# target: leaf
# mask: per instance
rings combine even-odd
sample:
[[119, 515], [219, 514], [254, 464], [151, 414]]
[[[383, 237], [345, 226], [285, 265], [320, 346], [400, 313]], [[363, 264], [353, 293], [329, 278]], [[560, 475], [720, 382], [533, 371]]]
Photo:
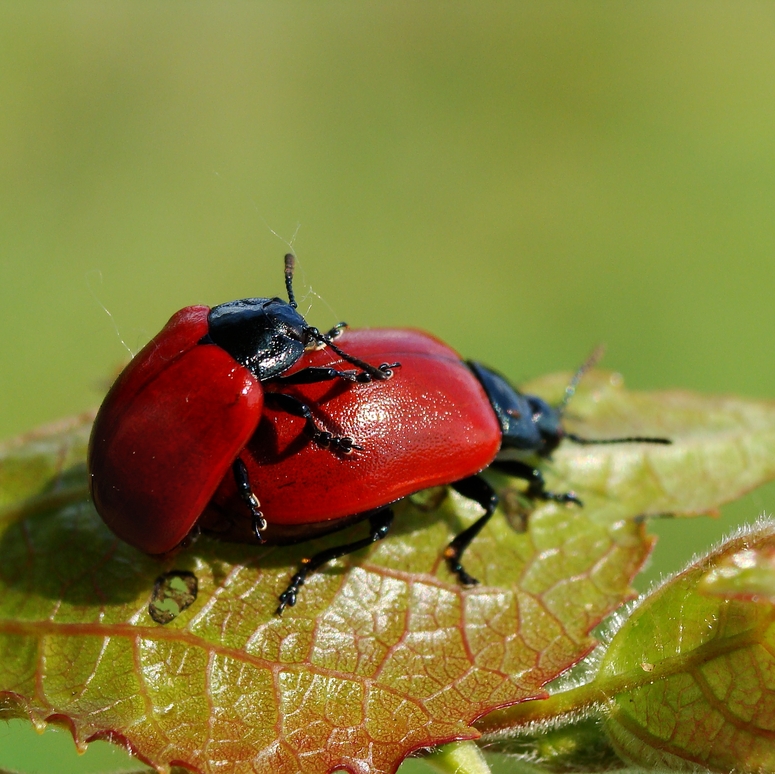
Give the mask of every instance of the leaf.
[[[775, 522], [762, 520], [644, 597], [624, 621], [603, 654], [594, 679], [521, 712], [519, 707], [508, 720], [503, 712], [497, 729], [492, 716], [487, 733], [501, 749], [524, 755], [539, 752], [555, 771], [558, 763], [584, 765], [590, 771], [614, 768], [613, 755], [630, 765], [661, 769], [684, 770], [692, 764], [714, 771], [775, 772], [775, 610], [771, 596], [758, 594], [764, 572], [772, 576], [772, 557], [775, 550]], [[539, 747], [552, 735], [564, 740], [563, 756]], [[596, 750], [597, 765], [590, 765], [590, 750]], [[730, 585], [725, 570], [737, 569]], [[520, 740], [520, 727], [528, 733]]]
[[490, 774], [490, 769], [480, 749], [471, 741], [452, 743], [439, 747], [427, 756], [425, 760], [432, 769], [442, 774]]
[[[591, 373], [574, 401], [569, 427], [590, 436], [669, 435], [674, 446], [635, 444], [586, 448], [565, 442], [545, 469], [550, 490], [575, 490], [585, 502], [585, 508], [547, 503], [526, 514], [522, 483], [494, 475], [492, 481], [503, 491], [505, 519], [497, 515], [466, 552], [466, 567], [483, 582], [473, 590], [461, 589], [440, 556], [449, 539], [478, 516], [477, 506], [441, 489], [400, 503], [393, 532], [384, 542], [338, 561], [310, 577], [295, 608], [275, 617], [277, 598], [309, 546], [261, 549], [206, 540], [164, 562], [148, 558], [116, 540], [104, 527], [86, 498], [84, 451], [89, 428], [87, 417], [38, 432], [0, 450], [0, 691], [6, 715], [27, 715], [37, 724], [53, 721], [69, 726], [79, 746], [95, 738], [112, 738], [154, 766], [181, 765], [201, 771], [328, 773], [343, 766], [354, 772], [392, 772], [410, 751], [480, 735], [473, 723], [494, 709], [545, 695], [542, 686], [583, 657], [595, 644], [588, 632], [632, 594], [629, 584], [651, 549], [640, 514], [704, 512], [775, 475], [775, 412], [770, 404], [676, 393], [647, 395], [625, 392], [614, 376]], [[161, 592], [162, 609], [172, 613], [169, 623], [159, 625], [148, 611], [156, 580], [171, 572], [197, 579], [195, 599], [186, 585]], [[559, 397], [568, 377], [559, 375], [532, 385], [549, 398]], [[315, 551], [362, 535], [363, 524], [315, 543]]]
[[[673, 755], [717, 771], [775, 771], [775, 610], [771, 604], [722, 599], [697, 593], [702, 579], [730, 557], [744, 550], [775, 550], [775, 524], [764, 521], [750, 531], [726, 543], [721, 549], [695, 564], [658, 591], [634, 613], [612, 643], [601, 667], [601, 678], [614, 675], [620, 682], [628, 675], [638, 675], [627, 691], [616, 696], [606, 726], [615, 746], [627, 760], [676, 766]], [[643, 664], [655, 664], [646, 681], [643, 677]]]
[[[638, 513], [646, 515], [668, 514], [689, 515], [708, 513], [771, 479], [775, 473], [775, 403], [728, 396], [701, 396], [687, 391], [633, 392], [624, 390], [617, 374], [596, 371], [588, 375], [569, 407], [566, 425], [570, 431], [585, 437], [604, 438], [651, 435], [673, 439], [674, 445], [660, 450], [639, 444], [584, 447], [565, 442], [555, 454], [554, 467], [558, 476], [573, 483], [573, 487], [585, 502], [586, 510], [594, 510], [596, 519], [611, 521]], [[559, 373], [530, 383], [524, 388], [559, 403], [568, 378]]]
[[698, 587], [702, 593], [715, 595], [727, 599], [740, 599], [775, 604], [775, 547], [770, 546], [764, 549], [751, 547], [726, 556], [700, 579]]

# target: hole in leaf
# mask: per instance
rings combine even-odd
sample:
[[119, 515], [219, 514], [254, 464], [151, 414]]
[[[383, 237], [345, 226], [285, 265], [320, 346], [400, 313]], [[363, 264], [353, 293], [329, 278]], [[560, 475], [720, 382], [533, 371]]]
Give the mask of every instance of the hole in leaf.
[[149, 614], [153, 620], [162, 625], [169, 623], [192, 604], [196, 600], [198, 591], [198, 584], [196, 576], [191, 572], [174, 570], [161, 575], [156, 581], [149, 605]]

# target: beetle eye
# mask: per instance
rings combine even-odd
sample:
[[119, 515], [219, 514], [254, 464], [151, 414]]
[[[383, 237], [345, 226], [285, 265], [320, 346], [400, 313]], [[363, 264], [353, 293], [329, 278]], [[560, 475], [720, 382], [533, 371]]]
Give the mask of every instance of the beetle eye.
[[319, 341], [314, 338], [312, 334], [313, 328], [309, 327], [305, 327], [298, 332], [298, 338], [304, 345], [306, 349], [314, 349], [321, 345]]

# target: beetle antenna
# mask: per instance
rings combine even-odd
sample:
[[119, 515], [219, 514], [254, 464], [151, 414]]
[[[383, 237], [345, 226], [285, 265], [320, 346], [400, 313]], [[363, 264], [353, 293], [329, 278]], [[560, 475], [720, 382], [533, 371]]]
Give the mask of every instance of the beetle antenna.
[[371, 365], [360, 359], [345, 352], [336, 345], [330, 337], [321, 333], [315, 328], [309, 328], [308, 331], [310, 336], [320, 343], [326, 345], [348, 362], [358, 367], [373, 380], [385, 380], [390, 378], [393, 374], [392, 369], [400, 366], [400, 363], [382, 364], [379, 368]]
[[[672, 444], [672, 440], [660, 437], [651, 437], [635, 436], [607, 439], [590, 439], [570, 433], [565, 433], [564, 437], [580, 445], [596, 445], [630, 443], [648, 443], [666, 445]], [[562, 413], [575, 393], [578, 386], [584, 375], [599, 362], [605, 351], [604, 345], [599, 345], [575, 373], [565, 390], [565, 395], [559, 407], [560, 414]]]
[[292, 284], [295, 265], [295, 256], [291, 253], [287, 253], [284, 258], [285, 263], [285, 267], [284, 271], [285, 275], [285, 283], [290, 305], [292, 308], [296, 309], [297, 305], [293, 291]]
[[585, 361], [578, 369], [566, 387], [565, 394], [561, 403], [558, 408], [559, 412], [562, 414], [575, 393], [580, 382], [584, 375], [598, 363], [602, 358], [605, 352], [605, 346], [601, 344], [596, 347]]
[[666, 445], [672, 445], [672, 439], [657, 437], [645, 437], [637, 436], [608, 439], [589, 439], [569, 433], [566, 433], [564, 437], [580, 445], [596, 445], [609, 444], [632, 443], [646, 443]]

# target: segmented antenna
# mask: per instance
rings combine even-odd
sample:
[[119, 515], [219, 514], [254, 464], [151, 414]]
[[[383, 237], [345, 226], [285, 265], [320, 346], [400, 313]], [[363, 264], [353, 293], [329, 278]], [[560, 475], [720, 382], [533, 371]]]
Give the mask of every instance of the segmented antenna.
[[601, 344], [597, 346], [586, 360], [578, 369], [566, 387], [564, 397], [558, 409], [561, 414], [562, 414], [575, 393], [578, 386], [583, 376], [601, 360], [605, 352], [605, 346]]
[[607, 444], [630, 443], [646, 443], [668, 445], [673, 444], [671, 439], [656, 437], [644, 437], [638, 436], [609, 439], [587, 439], [567, 432], [564, 437], [580, 445], [596, 445]]
[[[391, 369], [400, 366], [400, 363], [383, 364], [378, 368], [367, 363], [343, 351], [333, 343], [332, 338], [321, 333], [315, 327], [310, 327], [306, 329], [310, 336], [320, 343], [326, 345], [348, 362], [358, 367], [373, 380], [387, 380], [394, 374]], [[296, 259], [292, 253], [287, 253], [285, 257], [285, 283], [290, 306], [295, 309], [297, 305], [293, 291], [292, 283]]]
[[[604, 345], [599, 345], [575, 373], [566, 388], [563, 400], [557, 410], [562, 414], [573, 396], [583, 376], [600, 361], [605, 351]], [[565, 433], [564, 437], [580, 445], [596, 445], [630, 443], [646, 443], [666, 445], [672, 444], [672, 440], [666, 438], [634, 436], [610, 439], [588, 439], [572, 433]]]
[[293, 291], [292, 284], [296, 258], [292, 253], [285, 254], [285, 283], [290, 306], [295, 309], [297, 305]]

